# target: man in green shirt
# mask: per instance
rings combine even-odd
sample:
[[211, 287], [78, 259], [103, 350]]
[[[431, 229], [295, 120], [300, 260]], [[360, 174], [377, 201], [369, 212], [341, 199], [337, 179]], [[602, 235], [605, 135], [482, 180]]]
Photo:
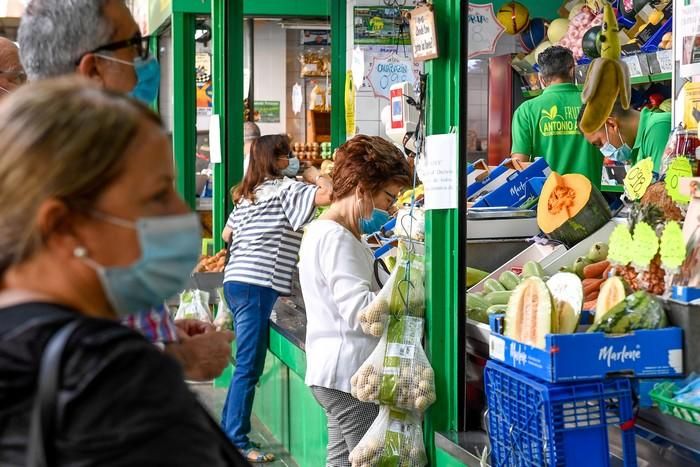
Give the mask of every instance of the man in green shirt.
[[[600, 149], [601, 153], [606, 157], [619, 162], [627, 163], [632, 165], [645, 158], [652, 158], [654, 163], [654, 172], [660, 173], [664, 151], [670, 135], [672, 123], [670, 112], [654, 112], [645, 108], [640, 112], [631, 108], [626, 110], [622, 108], [620, 104], [616, 102], [610, 116], [598, 131], [583, 134], [589, 142]], [[629, 147], [628, 142], [633, 142], [633, 148]]]
[[595, 186], [600, 188], [603, 162], [603, 157], [597, 149], [586, 141], [577, 124], [577, 119], [581, 105], [581, 93], [573, 83], [573, 77], [575, 64], [571, 50], [558, 46], [552, 46], [541, 52], [538, 58], [539, 74], [544, 90], [540, 96], [522, 103], [513, 114], [511, 156], [523, 160], [530, 160], [536, 157], [544, 157], [551, 169], [561, 174], [579, 173], [586, 176]]

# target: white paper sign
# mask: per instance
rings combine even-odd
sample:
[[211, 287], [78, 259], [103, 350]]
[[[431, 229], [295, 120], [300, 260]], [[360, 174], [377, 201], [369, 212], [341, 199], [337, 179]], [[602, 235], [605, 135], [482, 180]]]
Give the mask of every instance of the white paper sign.
[[503, 27], [497, 20], [494, 12], [492, 3], [482, 5], [470, 4], [468, 10], [467, 22], [468, 46], [468, 58], [472, 58], [479, 55], [486, 54], [494, 54], [498, 40], [505, 31]]
[[209, 131], [210, 160], [210, 163], [221, 163], [222, 161], [221, 141], [220, 136], [220, 119], [218, 114], [212, 114], [210, 118]]
[[295, 115], [300, 113], [302, 108], [303, 102], [303, 96], [302, 89], [299, 83], [295, 83], [292, 89], [292, 110]]
[[353, 50], [352, 59], [352, 65], [351, 67], [353, 82], [358, 91], [362, 86], [365, 70], [365, 53], [361, 48], [357, 47]]
[[427, 136], [425, 144], [425, 152], [419, 173], [420, 177], [424, 184], [425, 190], [425, 209], [453, 209], [458, 207], [458, 171], [457, 134], [452, 134]]
[[389, 99], [390, 87], [395, 83], [408, 82], [412, 87], [416, 80], [414, 69], [414, 64], [411, 58], [396, 54], [386, 56], [373, 58], [370, 70], [367, 75], [367, 80], [372, 88], [375, 96]]

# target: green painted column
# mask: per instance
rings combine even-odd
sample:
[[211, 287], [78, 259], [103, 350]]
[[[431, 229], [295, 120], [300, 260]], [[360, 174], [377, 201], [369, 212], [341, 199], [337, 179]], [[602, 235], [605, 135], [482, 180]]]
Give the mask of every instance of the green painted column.
[[221, 138], [222, 162], [215, 165], [213, 188], [213, 234], [216, 251], [224, 247], [220, 234], [224, 227], [228, 215], [233, 207], [229, 193], [230, 188], [241, 179], [243, 171], [243, 62], [243, 0], [212, 0], [213, 48], [213, 85], [214, 89], [213, 104], [213, 113], [219, 115], [221, 126]]
[[[459, 414], [459, 383], [460, 346], [459, 315], [462, 309], [460, 262], [465, 235], [458, 209], [427, 211], [426, 218], [426, 291], [427, 302], [426, 351], [435, 370], [436, 379], [437, 401], [428, 411], [425, 421], [426, 446], [431, 460], [435, 463], [434, 432], [457, 429]], [[434, 0], [440, 58], [426, 62], [427, 81], [427, 135], [448, 133], [459, 124], [460, 26], [460, 0]], [[459, 163], [460, 170], [465, 164]]]
[[346, 66], [347, 30], [347, 2], [344, 0], [330, 0], [331, 6], [331, 35], [332, 39], [331, 88], [331, 103], [332, 107], [331, 118], [331, 144], [335, 149], [346, 140], [345, 109], [345, 83], [347, 64]]
[[196, 141], [196, 96], [195, 69], [194, 16], [175, 11], [172, 15], [173, 58], [173, 87], [175, 91], [173, 97], [173, 149], [176, 171], [176, 184], [177, 190], [191, 208], [195, 209], [195, 163]]

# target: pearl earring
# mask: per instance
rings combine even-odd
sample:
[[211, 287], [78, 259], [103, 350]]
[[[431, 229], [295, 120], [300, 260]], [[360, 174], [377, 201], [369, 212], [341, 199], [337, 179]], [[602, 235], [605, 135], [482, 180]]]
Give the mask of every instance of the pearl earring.
[[85, 247], [79, 246], [74, 249], [74, 256], [78, 258], [86, 258], [88, 255], [87, 249]]

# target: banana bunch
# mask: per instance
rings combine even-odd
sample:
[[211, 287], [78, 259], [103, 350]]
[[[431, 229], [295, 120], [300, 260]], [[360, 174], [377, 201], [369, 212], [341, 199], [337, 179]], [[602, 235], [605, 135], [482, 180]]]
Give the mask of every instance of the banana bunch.
[[621, 48], [619, 37], [619, 28], [615, 14], [611, 5], [607, 2], [604, 7], [604, 19], [600, 34], [601, 56], [592, 61], [587, 74], [582, 93], [582, 100], [586, 105], [580, 125], [581, 129], [586, 133], [594, 132], [600, 129], [610, 115], [614, 104], [619, 97], [621, 105], [625, 109], [629, 108], [631, 95], [631, 86], [629, 72], [627, 66], [620, 60]]

